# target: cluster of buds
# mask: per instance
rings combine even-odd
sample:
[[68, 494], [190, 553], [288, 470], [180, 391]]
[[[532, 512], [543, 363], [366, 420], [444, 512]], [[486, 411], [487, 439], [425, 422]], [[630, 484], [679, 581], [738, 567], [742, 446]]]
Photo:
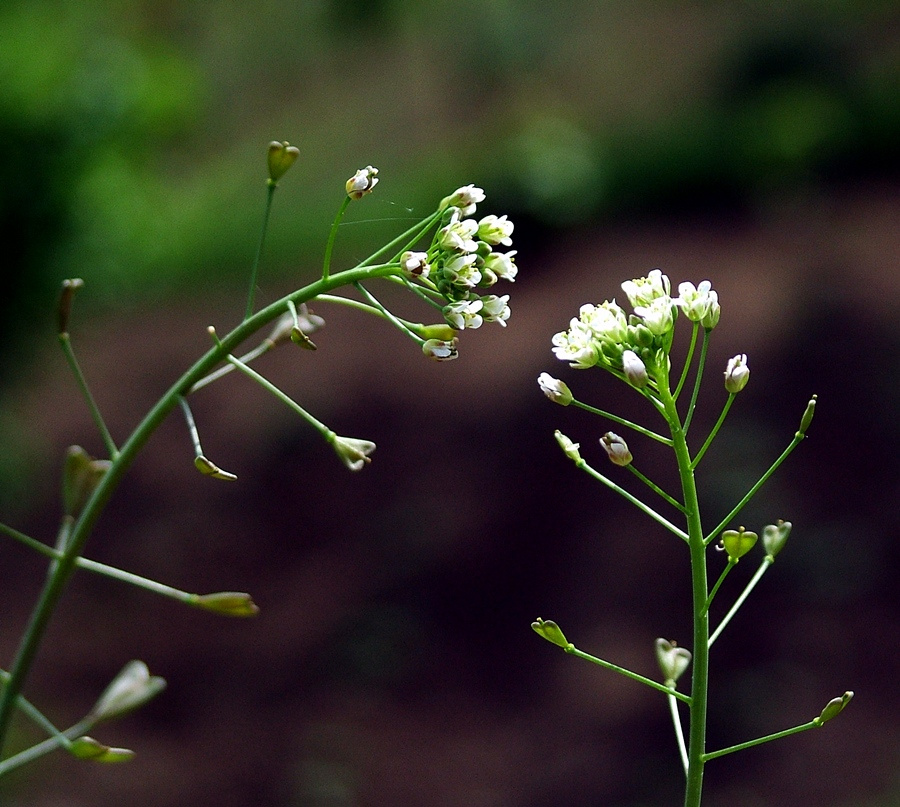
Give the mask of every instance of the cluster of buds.
[[[486, 322], [497, 322], [504, 327], [510, 315], [509, 295], [480, 294], [500, 280], [514, 281], [517, 271], [514, 261], [515, 251], [494, 251], [497, 246], [510, 246], [514, 224], [505, 216], [488, 215], [479, 219], [472, 218], [478, 205], [485, 197], [483, 190], [468, 184], [441, 201], [441, 223], [427, 251], [407, 251], [401, 256], [400, 263], [404, 276], [442, 298], [444, 303], [442, 310], [446, 323], [454, 330], [474, 329]], [[455, 352], [449, 349], [446, 358], [452, 358]]]
[[599, 305], [587, 304], [581, 307], [578, 317], [571, 320], [569, 329], [553, 336], [553, 351], [558, 358], [579, 369], [600, 366], [613, 372], [638, 389], [654, 383], [654, 369], [668, 369], [668, 355], [672, 342], [675, 323], [679, 312], [708, 331], [717, 325], [720, 313], [717, 293], [711, 289], [710, 281], [703, 281], [697, 286], [689, 282], [680, 283], [678, 296], [672, 297], [669, 278], [656, 268], [646, 277], [624, 282], [622, 288], [634, 312], [629, 314], [614, 300], [604, 302]]

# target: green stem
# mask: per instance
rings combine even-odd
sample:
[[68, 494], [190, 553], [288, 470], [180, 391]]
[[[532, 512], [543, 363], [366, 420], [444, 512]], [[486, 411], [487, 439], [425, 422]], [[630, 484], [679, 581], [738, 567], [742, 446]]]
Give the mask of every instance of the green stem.
[[791, 442], [778, 458], [738, 503], [728, 515], [709, 533], [705, 539], [706, 544], [710, 543], [731, 521], [743, 508], [768, 479], [778, 468], [804, 438], [804, 434], [797, 432]]
[[735, 393], [729, 393], [729, 396], [717, 421], [701, 448], [693, 459], [691, 468], [695, 469], [711, 444], [721, 427], [730, 409], [735, 397]]
[[84, 735], [94, 727], [93, 721], [84, 720], [63, 731], [55, 734], [42, 742], [28, 748], [0, 762], [0, 777], [18, 768], [69, 744], [73, 740]]
[[632, 422], [626, 419], [584, 403], [573, 398], [572, 404], [584, 410], [600, 416], [631, 429], [641, 434], [666, 445], [672, 446], [672, 440]]
[[345, 196], [337, 214], [332, 224], [327, 243], [325, 252], [323, 265], [322, 280], [327, 281], [330, 274], [330, 267], [333, 248], [340, 223], [351, 200], [350, 196]]
[[584, 459], [579, 459], [575, 464], [579, 468], [622, 496], [647, 515], [683, 540], [688, 542], [688, 534], [670, 522], [647, 505], [642, 502], [630, 493], [588, 465]]
[[704, 761], [706, 761], [749, 748], [768, 742], [802, 732], [823, 725], [815, 719], [804, 724], [759, 738], [705, 754]]
[[[728, 574], [736, 564], [737, 560], [730, 558], [726, 566], [721, 573], [717, 581], [714, 585], [707, 598], [704, 608], [704, 613], [708, 613], [709, 608], [719, 588]], [[712, 638], [710, 638], [709, 644], [712, 645]]]
[[68, 332], [61, 332], [57, 336], [68, 363], [75, 377], [78, 386], [89, 408], [92, 417], [100, 433], [107, 450], [110, 459], [115, 460], [119, 451], [105, 423], [98, 406], [90, 391], [84, 375], [76, 358], [70, 340]]
[[77, 563], [77, 557], [82, 554], [85, 544], [103, 509], [129, 467], [155, 430], [178, 404], [178, 399], [209, 373], [248, 337], [283, 313], [288, 299], [298, 304], [308, 301], [320, 294], [330, 292], [341, 286], [390, 274], [396, 271], [395, 267], [361, 267], [357, 266], [327, 279], [320, 279], [265, 307], [243, 322], [197, 360], [162, 396], [145, 416], [126, 441], [83, 508], [69, 535], [64, 554], [56, 559], [24, 632], [10, 671], [10, 677], [0, 696], [0, 748], [7, 733], [15, 703], [33, 663], [53, 611]]
[[711, 636], [709, 642], [710, 648], [718, 637], [739, 609], [765, 572], [774, 561], [771, 556], [767, 555], [762, 562], [760, 566], [741, 594]]
[[696, 406], [700, 388], [708, 350], [710, 330], [704, 329], [704, 335], [701, 347], [701, 352], [699, 360], [691, 399], [686, 417], [684, 423], [683, 430], [686, 437], [690, 426]]
[[687, 377], [695, 349], [699, 327], [699, 323], [694, 322], [690, 342], [685, 361], [679, 381], [673, 394], [673, 398], [677, 401]]
[[376, 309], [390, 322], [403, 333], [409, 336], [421, 346], [425, 341], [416, 334], [401, 320], [394, 315], [387, 309], [359, 282], [353, 285], [369, 302]]
[[581, 651], [570, 643], [564, 649], [567, 653], [586, 660], [638, 682], [642, 683], [652, 688], [684, 702], [690, 705], [691, 697], [676, 691], [672, 688], [646, 677], [633, 672], [627, 669]]
[[270, 181], [267, 184], [267, 193], [265, 209], [262, 227], [259, 241], [251, 270], [251, 277], [247, 303], [244, 320], [248, 320], [253, 314], [255, 296], [257, 284], [258, 270], [269, 222], [273, 198], [278, 183]]
[[668, 701], [679, 751], [686, 777], [688, 772], [689, 766], [687, 750], [680, 716], [678, 710], [677, 699], [670, 693], [668, 697]]
[[662, 498], [674, 507], [685, 514], [685, 509], [683, 505], [667, 493], [643, 474], [635, 468], [633, 464], [626, 465], [628, 470]]
[[[189, 391], [189, 393], [193, 393], [233, 371], [235, 368], [233, 365], [227, 364], [220, 367], [195, 383]], [[240, 361], [247, 364], [274, 348], [276, 344], [271, 338], [267, 338], [256, 347], [247, 353], [240, 357]]]

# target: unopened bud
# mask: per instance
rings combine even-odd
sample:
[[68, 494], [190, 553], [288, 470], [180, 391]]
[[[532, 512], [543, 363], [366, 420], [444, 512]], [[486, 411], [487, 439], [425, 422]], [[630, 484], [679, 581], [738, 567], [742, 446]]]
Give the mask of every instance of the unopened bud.
[[433, 338], [426, 340], [422, 347], [423, 354], [436, 361], [448, 361], [456, 359], [458, 356], [457, 344], [459, 339], [455, 337], [450, 340], [437, 339]]
[[542, 391], [550, 400], [563, 406], [567, 406], [572, 402], [573, 398], [571, 391], [564, 382], [549, 375], [545, 372], [538, 377], [538, 382]]
[[128, 662], [104, 691], [92, 709], [90, 715], [96, 721], [114, 718], [138, 708], [162, 691], [167, 684], [161, 676], [151, 676], [146, 664], [138, 659]]
[[739, 354], [728, 361], [725, 373], [725, 387], [728, 392], [734, 394], [740, 392], [747, 384], [750, 372], [747, 363], [747, 358], [746, 354]]
[[191, 605], [227, 616], [241, 617], [254, 616], [260, 611], [249, 594], [238, 592], [217, 592], [203, 595], [192, 595], [189, 601]]
[[835, 717], [842, 711], [850, 701], [854, 695], [853, 691], [847, 691], [841, 697], [832, 699], [825, 707], [815, 721], [819, 726]]
[[648, 373], [645, 364], [635, 352], [630, 350], [625, 350], [622, 354], [623, 371], [629, 383], [638, 388], [643, 388], [647, 383], [649, 379]]
[[372, 192], [375, 186], [379, 181], [377, 177], [378, 170], [372, 166], [367, 166], [366, 168], [360, 169], [347, 181], [345, 186], [347, 194], [352, 200], [359, 200], [365, 195]]
[[811, 424], [815, 412], [815, 408], [817, 399], [817, 395], [813, 395], [808, 403], [807, 407], [802, 417], [799, 429], [799, 433], [805, 436], [806, 432]]
[[299, 155], [299, 151], [296, 147], [292, 146], [286, 141], [281, 142], [273, 141], [268, 145], [268, 160], [269, 180], [272, 185], [276, 184], [295, 162]]
[[615, 465], [622, 467], [628, 466], [632, 462], [633, 458], [624, 439], [612, 432], [608, 432], [600, 438], [600, 443], [606, 452], [611, 462]]
[[572, 647], [557, 624], [550, 620], [545, 620], [539, 618], [530, 625], [536, 633], [552, 643], [565, 649]]
[[677, 646], [675, 642], [666, 640], [662, 638], [658, 638], [655, 643], [656, 656], [666, 684], [673, 685], [689, 666], [692, 658], [691, 653], [684, 648]]
[[195, 467], [204, 475], [217, 479], [229, 481], [237, 480], [237, 476], [220, 468], [210, 460], [202, 455], [198, 455], [194, 461]]
[[558, 430], [557, 429], [554, 433], [555, 438], [562, 449], [568, 458], [576, 462], [580, 462], [582, 459], [579, 452], [580, 444], [574, 442], [569, 438]]
[[791, 521], [784, 521], [779, 519], [775, 524], [766, 525], [762, 531], [762, 541], [768, 557], [773, 560], [778, 553], [782, 550], [786, 542], [792, 527]]
[[738, 530], [727, 530], [723, 532], [720, 540], [720, 544], [727, 553], [730, 561], [736, 562], [744, 555], [751, 550], [756, 543], [758, 539], [757, 533], [750, 531], [746, 531], [742, 525]]
[[68, 746], [69, 753], [80, 759], [88, 759], [92, 761], [107, 763], [116, 763], [128, 761], [134, 757], [134, 752], [128, 749], [107, 746], [88, 736], [84, 735], [73, 740]]

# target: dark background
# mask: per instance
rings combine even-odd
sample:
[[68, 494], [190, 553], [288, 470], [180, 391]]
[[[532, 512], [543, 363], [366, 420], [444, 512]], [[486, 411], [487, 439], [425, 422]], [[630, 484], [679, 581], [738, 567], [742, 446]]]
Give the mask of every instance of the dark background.
[[[166, 421], [128, 475], [87, 547], [89, 556], [191, 591], [250, 590], [263, 611], [254, 621], [218, 618], [99, 577], [76, 575], [56, 615], [25, 693], [61, 726], [78, 720], [125, 661], [142, 657], [170, 686], [156, 702], [96, 735], [139, 752], [130, 765], [105, 768], [56, 754], [2, 782], [5, 802], [32, 805], [250, 805], [466, 807], [643, 806], [679, 803], [681, 776], [664, 699], [638, 685], [564, 654], [531, 633], [534, 617], [554, 618], [580, 648], [655, 677], [654, 638], [690, 643], [688, 560], [682, 544], [567, 463], [551, 435], [557, 427], [581, 443], [589, 462], [606, 469], [596, 440], [609, 424], [547, 402], [534, 381], [543, 369], [566, 379], [581, 399], [657, 426], [633, 393], [602, 373], [577, 373], [552, 358], [549, 340], [584, 304], [622, 295], [618, 284], [660, 266], [674, 281], [711, 279], [723, 306], [694, 435], [711, 426], [725, 397], [717, 379], [730, 355], [747, 352], [753, 375], [699, 471], [706, 524], [716, 523], [789, 442], [811, 393], [820, 397], [809, 438], [740, 517], [749, 529], [783, 517], [795, 523], [787, 548], [713, 650], [710, 748], [721, 747], [807, 721], [847, 688], [857, 693], [850, 709], [828, 727], [710, 763], [708, 804], [882, 806], [900, 802], [897, 677], [897, 333], [899, 16], [890, 2], [466, 2], [134, 2], [6, 2], [0, 10], [0, 218], [8, 266], [0, 308], [0, 519], [49, 542], [58, 527], [58, 475], [66, 445], [103, 449], [53, 339], [53, 306], [61, 278], [84, 277], [72, 326], [74, 344], [113, 433], [121, 442], [159, 395], [208, 344], [207, 324], [224, 331], [240, 317], [262, 210], [265, 143], [287, 138], [302, 154], [278, 192], [258, 296], [265, 303], [315, 277], [345, 179], [366, 163], [381, 169], [378, 191], [350, 211], [335, 254], [335, 269], [355, 263], [459, 185], [474, 182], [489, 194], [481, 210], [513, 217], [520, 275], [511, 288], [511, 323], [464, 334], [458, 362], [433, 365], [388, 325], [328, 307], [315, 355], [282, 347], [257, 367], [338, 432], [378, 442], [373, 465], [351, 476], [316, 434], [262, 390], [235, 376], [196, 395], [193, 407], [208, 455], [240, 478], [232, 486], [198, 476], [181, 419]], [[0, 658], [7, 667], [44, 574], [43, 561], [7, 540], [0, 544]], [[673, 489], [675, 476], [663, 451], [630, 439], [638, 467]], [[755, 554], [733, 572], [715, 605], [724, 610], [756, 567]], [[399, 313], [421, 319], [424, 310], [383, 290]], [[22, 721], [13, 742], [33, 738]]]

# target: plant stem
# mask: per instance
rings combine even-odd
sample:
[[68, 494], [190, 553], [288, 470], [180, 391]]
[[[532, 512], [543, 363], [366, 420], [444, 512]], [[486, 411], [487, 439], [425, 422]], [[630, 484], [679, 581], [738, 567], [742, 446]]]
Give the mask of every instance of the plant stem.
[[686, 703], [691, 704], [691, 697], [676, 691], [672, 688], [622, 667], [582, 651], [570, 644], [564, 648], [565, 652], [593, 663], [657, 690]]
[[711, 636], [709, 642], [710, 648], [715, 641], [736, 613], [766, 571], [774, 561], [770, 556], [766, 556], [752, 578], [736, 601]]
[[332, 224], [326, 247], [323, 264], [322, 280], [328, 281], [330, 273], [330, 265], [333, 248], [339, 226], [345, 212], [351, 200], [349, 196], [345, 196], [337, 214]]
[[251, 317], [253, 312], [259, 266], [269, 222], [273, 198], [277, 183], [270, 181], [267, 185], [267, 195], [263, 222], [260, 237], [251, 271], [250, 287], [249, 288], [247, 305], [244, 318], [245, 321]]
[[24, 632], [0, 699], [0, 751], [8, 730], [15, 704], [36, 656], [49, 621], [91, 533], [105, 506], [127, 470], [155, 430], [178, 404], [179, 397], [184, 395], [248, 337], [283, 313], [288, 299], [299, 304], [342, 286], [395, 273], [396, 267], [364, 267], [358, 266], [326, 279], [320, 279], [267, 306], [244, 321], [204, 354], [170, 387], [150, 410], [122, 446], [118, 454], [84, 506], [68, 537], [64, 553], [53, 560], [50, 572]]

